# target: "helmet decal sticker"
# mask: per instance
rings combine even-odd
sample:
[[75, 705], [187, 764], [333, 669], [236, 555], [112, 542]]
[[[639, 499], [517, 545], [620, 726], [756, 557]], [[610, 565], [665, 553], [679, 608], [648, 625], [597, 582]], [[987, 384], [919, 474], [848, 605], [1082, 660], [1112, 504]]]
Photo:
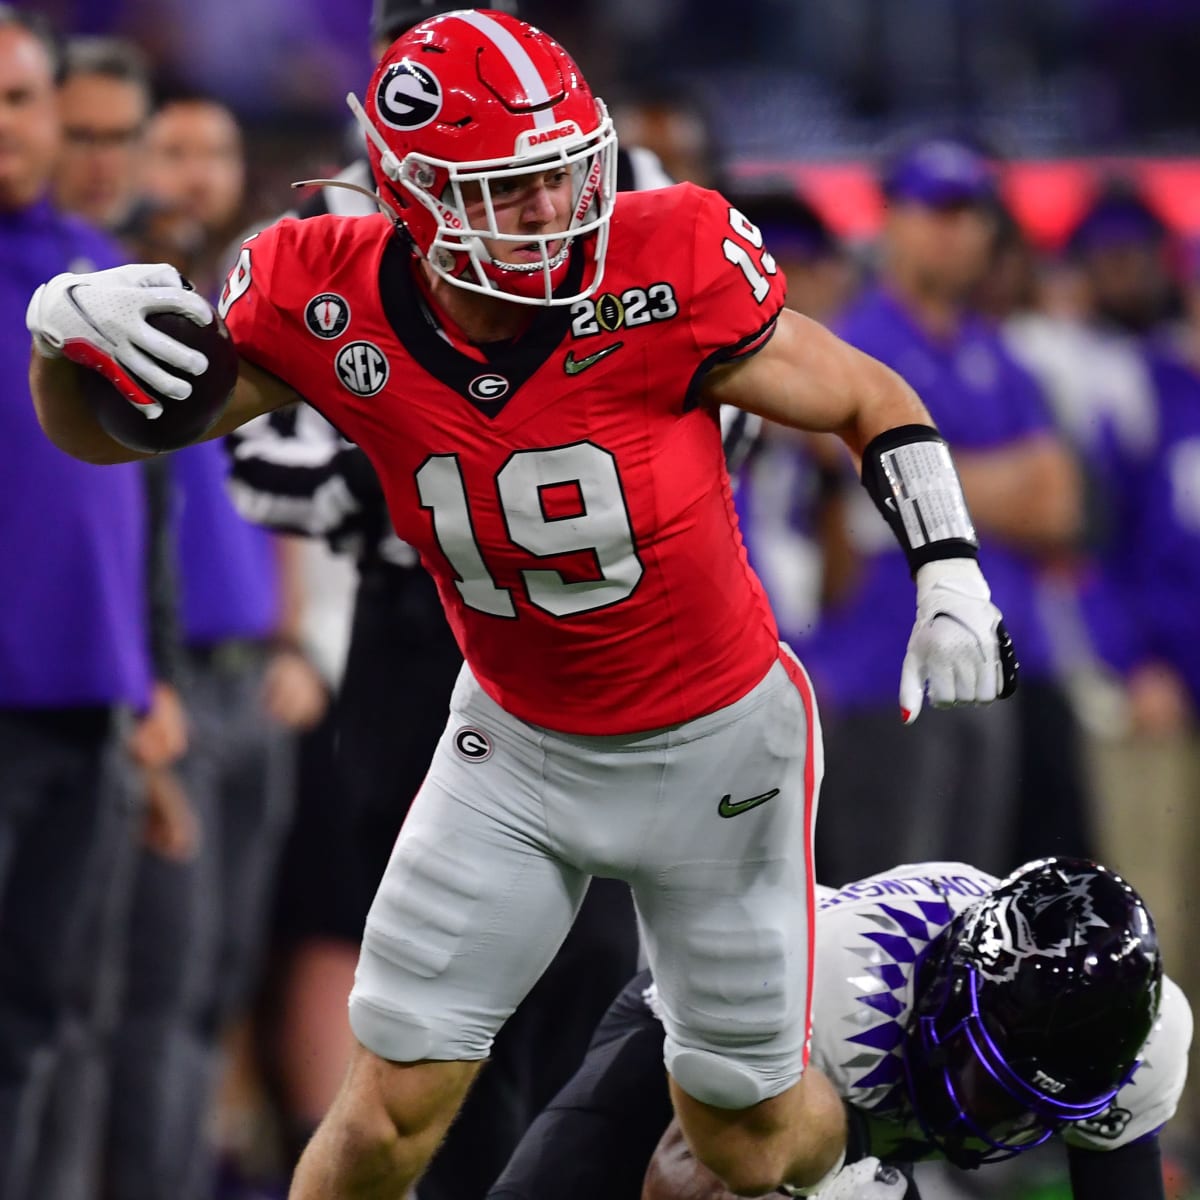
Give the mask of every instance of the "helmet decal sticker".
[[388, 67], [379, 80], [376, 95], [376, 106], [381, 120], [391, 128], [407, 131], [417, 130], [433, 122], [440, 114], [443, 102], [442, 87], [436, 76], [426, 68], [406, 58]]
[[[1060, 891], [1034, 897], [1005, 895], [993, 911], [983, 910], [971, 933], [977, 937], [978, 967], [981, 975], [997, 983], [1016, 978], [1022, 963], [1035, 956], [1065, 957], [1071, 948], [1086, 944], [1086, 929], [1107, 928], [1107, 923], [1094, 911], [1090, 877], [1084, 876], [1065, 881]], [[1061, 936], [1049, 942], [1039, 940], [1032, 922], [1046, 911], [1061, 905]], [[1046, 922], [1039, 920], [1039, 929], [1045, 934]]]
[[484, 13], [467, 9], [454, 14], [456, 19], [466, 22], [493, 44], [503, 56], [524, 90], [535, 125], [539, 129], [551, 127], [557, 123], [550, 103], [553, 98], [548, 91], [544, 80], [521, 43], [505, 25]]

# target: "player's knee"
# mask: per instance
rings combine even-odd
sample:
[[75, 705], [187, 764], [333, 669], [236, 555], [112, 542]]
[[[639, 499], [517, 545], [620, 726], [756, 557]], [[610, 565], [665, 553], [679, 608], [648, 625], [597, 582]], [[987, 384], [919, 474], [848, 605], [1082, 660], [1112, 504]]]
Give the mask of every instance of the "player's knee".
[[820, 1072], [809, 1072], [784, 1089], [736, 1111], [697, 1099], [676, 1076], [672, 1093], [677, 1115], [697, 1158], [735, 1194], [753, 1196], [772, 1192], [783, 1180], [808, 1186], [824, 1177], [845, 1138], [843, 1104]]
[[350, 996], [349, 1017], [352, 1031], [359, 1042], [378, 1057], [393, 1063], [415, 1063], [428, 1060], [447, 1061], [473, 1061], [486, 1059], [491, 1051], [492, 1036], [489, 1030], [470, 1025], [460, 1014], [448, 1009], [435, 1016], [419, 1010], [415, 1004], [406, 1006], [381, 996], [369, 995], [357, 985]]
[[716, 1108], [736, 1110], [749, 1108], [768, 1098], [767, 1081], [760, 1073], [735, 1060], [709, 1051], [689, 1048], [667, 1048], [666, 1065], [671, 1076], [687, 1094], [702, 1103]]
[[796, 965], [789, 969], [782, 929], [758, 929], [749, 938], [744, 928], [727, 927], [714, 920], [688, 935], [688, 972], [685, 984], [668, 993], [659, 979], [663, 1021], [667, 1032], [664, 1051], [668, 1071], [684, 1091], [705, 1104], [724, 1109], [747, 1109], [794, 1086], [803, 1072], [808, 978]]
[[728, 1191], [738, 1196], [762, 1196], [775, 1192], [783, 1181], [790, 1162], [782, 1153], [783, 1148], [737, 1127], [697, 1140], [693, 1150], [696, 1158], [719, 1179]]
[[415, 1014], [398, 1012], [389, 1008], [385, 1010], [352, 992], [349, 1007], [349, 1018], [352, 1031], [359, 1042], [381, 1058], [394, 1062], [415, 1062], [430, 1058], [434, 1040], [434, 1032], [428, 1023]]
[[729, 1047], [713, 1049], [681, 1045], [668, 1036], [663, 1051], [668, 1072], [683, 1091], [701, 1103], [715, 1108], [733, 1110], [748, 1109], [793, 1087], [801, 1078], [803, 1071], [803, 1043]]

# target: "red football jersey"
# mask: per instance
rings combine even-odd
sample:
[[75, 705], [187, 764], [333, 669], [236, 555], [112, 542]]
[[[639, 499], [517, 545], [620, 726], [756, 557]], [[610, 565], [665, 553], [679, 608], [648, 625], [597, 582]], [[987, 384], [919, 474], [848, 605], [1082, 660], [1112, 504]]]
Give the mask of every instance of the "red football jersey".
[[463, 654], [486, 692], [520, 719], [559, 731], [596, 735], [635, 732], [681, 723], [734, 702], [762, 678], [779, 652], [774, 618], [741, 544], [715, 414], [698, 402], [705, 370], [764, 345], [784, 302], [785, 284], [755, 228], [715, 192], [682, 186], [618, 197], [602, 286], [594, 296], [568, 307], [538, 310], [529, 329], [513, 342], [466, 349], [445, 337], [415, 275], [412, 256], [385, 217], [285, 220], [245, 243], [219, 305], [241, 353], [291, 386], [368, 454], [382, 480], [396, 532], [419, 550], [438, 587]]

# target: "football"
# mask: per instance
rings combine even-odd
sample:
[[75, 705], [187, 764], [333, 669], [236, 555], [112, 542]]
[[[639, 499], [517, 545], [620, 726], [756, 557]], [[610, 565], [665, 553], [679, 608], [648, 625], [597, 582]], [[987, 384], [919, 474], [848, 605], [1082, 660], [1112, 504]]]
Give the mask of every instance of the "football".
[[158, 313], [147, 316], [148, 323], [174, 339], [202, 352], [208, 359], [208, 369], [201, 376], [186, 376], [192, 387], [192, 395], [181, 401], [164, 396], [149, 388], [145, 390], [163, 405], [163, 411], [157, 419], [146, 419], [116, 386], [96, 370], [88, 370], [84, 375], [82, 387], [84, 398], [109, 436], [128, 448], [143, 453], [159, 453], [178, 449], [196, 440], [209, 430], [224, 412], [237, 380], [238, 354], [221, 317], [214, 312], [210, 325], [200, 326], [178, 313]]

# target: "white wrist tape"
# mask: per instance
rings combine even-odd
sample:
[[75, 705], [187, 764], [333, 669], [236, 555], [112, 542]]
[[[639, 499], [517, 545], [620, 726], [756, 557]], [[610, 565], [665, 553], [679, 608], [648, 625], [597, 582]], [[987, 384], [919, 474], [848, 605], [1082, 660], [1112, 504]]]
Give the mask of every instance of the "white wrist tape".
[[868, 444], [863, 455], [863, 484], [906, 552], [912, 573], [927, 562], [954, 557], [976, 557], [978, 548], [977, 537], [948, 447], [933, 427], [912, 425], [889, 430]]

